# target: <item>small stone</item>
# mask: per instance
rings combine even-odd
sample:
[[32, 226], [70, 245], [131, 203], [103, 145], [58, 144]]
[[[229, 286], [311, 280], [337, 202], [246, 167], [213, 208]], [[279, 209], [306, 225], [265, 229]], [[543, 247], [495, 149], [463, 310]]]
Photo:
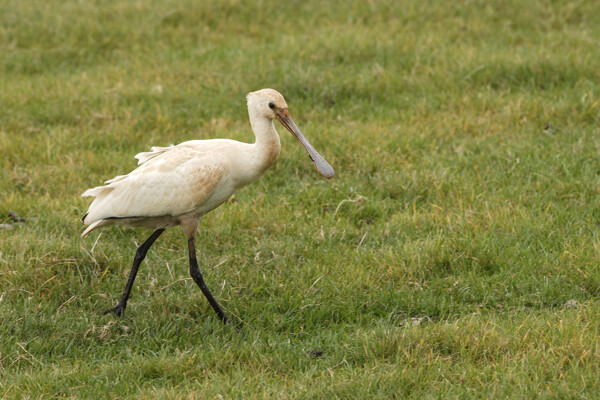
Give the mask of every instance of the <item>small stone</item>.
[[25, 222], [26, 220], [26, 219], [18, 215], [15, 211], [11, 210], [9, 210], [8, 214], [11, 219], [15, 222]]
[[400, 326], [420, 326], [421, 324], [429, 319], [429, 318], [425, 316], [423, 317], [414, 317], [408, 318], [400, 322]]
[[543, 126], [543, 128], [544, 132], [549, 134], [553, 134], [557, 133], [557, 129], [548, 123], [545, 123]]
[[307, 354], [315, 358], [321, 357], [324, 353], [324, 351], [320, 350], [312, 350], [306, 353], [309, 353]]
[[569, 299], [564, 305], [565, 308], [570, 309], [574, 309], [578, 308], [578, 302], [574, 299]]
[[0, 224], [0, 230], [9, 230], [13, 229], [12, 225], [8, 224]]

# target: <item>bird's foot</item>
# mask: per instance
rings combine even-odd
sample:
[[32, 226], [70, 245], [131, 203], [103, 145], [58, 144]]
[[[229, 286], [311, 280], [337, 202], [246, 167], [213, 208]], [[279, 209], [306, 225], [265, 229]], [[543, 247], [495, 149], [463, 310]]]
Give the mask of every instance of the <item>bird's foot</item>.
[[115, 306], [111, 308], [104, 311], [103, 314], [107, 314], [112, 313], [117, 316], [121, 317], [124, 313], [125, 309], [125, 305], [120, 303]]
[[241, 323], [237, 323], [233, 322], [223, 314], [222, 313], [222, 318], [220, 318], [223, 323], [231, 327], [238, 333], [242, 333], [242, 327], [243, 327]]

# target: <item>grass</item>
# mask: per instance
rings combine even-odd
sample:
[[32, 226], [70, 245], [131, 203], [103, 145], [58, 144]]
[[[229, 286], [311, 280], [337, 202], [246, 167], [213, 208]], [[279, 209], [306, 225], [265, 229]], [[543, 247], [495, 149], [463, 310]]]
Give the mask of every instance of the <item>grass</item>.
[[[0, 398], [597, 398], [600, 388], [597, 366], [600, 358], [599, 188], [600, 160], [600, 15], [594, 2], [570, 1], [358, 2], [124, 1], [53, 2], [7, 0], [0, 3], [0, 221], [13, 227], [0, 233]], [[150, 232], [111, 227], [82, 240], [80, 219], [90, 200], [78, 197], [84, 190], [135, 167], [133, 154], [183, 140], [223, 137], [251, 142], [244, 95], [262, 87], [274, 87], [284, 93], [297, 124], [337, 171], [332, 182], [321, 178], [294, 139], [281, 128], [283, 149], [278, 162], [258, 182], [237, 193], [235, 199], [202, 219], [197, 238], [198, 254], [207, 282], [227, 312], [245, 326], [241, 335], [222, 325], [187, 273], [186, 242], [179, 228], [160, 237], [142, 266], [125, 317], [119, 318], [98, 313], [117, 303], [136, 247]], [[12, 209], [27, 220], [17, 224], [7, 215]]]

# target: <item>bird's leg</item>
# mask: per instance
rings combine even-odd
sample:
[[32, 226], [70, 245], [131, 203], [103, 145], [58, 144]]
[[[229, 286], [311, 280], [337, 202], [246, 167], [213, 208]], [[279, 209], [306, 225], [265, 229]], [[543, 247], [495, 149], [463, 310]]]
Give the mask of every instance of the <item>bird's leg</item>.
[[143, 244], [139, 246], [136, 252], [133, 263], [126, 285], [125, 289], [119, 302], [116, 306], [104, 311], [104, 315], [111, 312], [120, 317], [124, 313], [131, 290], [140, 265], [146, 256], [147, 252], [151, 246], [164, 231], [166, 229], [157, 229], [152, 234]]
[[202, 273], [199, 268], [196, 256], [195, 244], [194, 235], [188, 239], [188, 243], [190, 266], [190, 274], [196, 283], [200, 288], [220, 319], [225, 323], [229, 322], [229, 320], [220, 306], [217, 301], [212, 294], [204, 281]]

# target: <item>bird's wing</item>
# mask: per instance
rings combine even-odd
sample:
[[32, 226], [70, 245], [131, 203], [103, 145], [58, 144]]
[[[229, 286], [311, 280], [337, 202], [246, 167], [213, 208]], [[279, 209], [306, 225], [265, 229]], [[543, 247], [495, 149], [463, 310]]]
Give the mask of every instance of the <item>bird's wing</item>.
[[213, 153], [197, 151], [189, 147], [176, 146], [161, 149], [160, 153], [144, 160], [142, 165], [127, 175], [119, 176], [109, 181], [107, 185], [87, 190], [82, 196], [96, 196], [83, 222], [89, 224], [102, 219], [114, 218], [177, 216], [187, 213], [199, 207], [207, 199], [226, 173], [226, 164], [223, 157]]

